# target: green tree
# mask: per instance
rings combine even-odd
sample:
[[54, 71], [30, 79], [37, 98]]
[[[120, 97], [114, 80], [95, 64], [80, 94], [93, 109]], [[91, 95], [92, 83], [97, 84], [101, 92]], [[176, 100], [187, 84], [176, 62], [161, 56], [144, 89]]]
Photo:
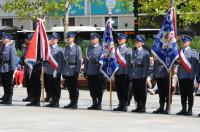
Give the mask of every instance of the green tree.
[[4, 12], [9, 13], [14, 13], [18, 16], [22, 17], [23, 18], [29, 18], [33, 20], [33, 21], [36, 20], [37, 17], [42, 17], [50, 15], [56, 17], [58, 17], [59, 12], [63, 12], [63, 16], [60, 16], [64, 18], [64, 33], [65, 35], [68, 30], [68, 26], [69, 22], [68, 23], [69, 12], [72, 5], [73, 4], [80, 7], [80, 4], [78, 4], [84, 0], [30, 0], [6, 0], [3, 4], [3, 8]]
[[[177, 14], [179, 19], [179, 24], [182, 25], [189, 25], [192, 23], [196, 23], [200, 22], [200, 4], [199, 0], [173, 0], [175, 1], [174, 5], [176, 9]], [[138, 0], [139, 4], [139, 12], [143, 13], [147, 13], [148, 15], [157, 16], [163, 16], [168, 9], [169, 7], [170, 0]], [[130, 5], [134, 5], [132, 4], [134, 0], [116, 0], [125, 3], [123, 8], [129, 8], [129, 11], [133, 11], [133, 8], [130, 8]]]

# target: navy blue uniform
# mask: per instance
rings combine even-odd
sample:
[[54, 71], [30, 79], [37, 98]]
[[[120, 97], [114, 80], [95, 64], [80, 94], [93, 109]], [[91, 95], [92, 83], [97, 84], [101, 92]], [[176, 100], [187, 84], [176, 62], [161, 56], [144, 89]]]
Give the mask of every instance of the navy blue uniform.
[[[176, 114], [180, 115], [185, 114], [191, 115], [192, 114], [192, 110], [194, 98], [193, 96], [194, 88], [194, 79], [197, 75], [198, 67], [198, 56], [197, 51], [189, 47], [184, 51], [185, 56], [191, 65], [192, 67], [191, 66], [192, 71], [190, 72], [187, 71], [181, 63], [179, 64], [178, 69], [178, 74], [179, 84], [181, 96], [182, 111]], [[186, 112], [186, 111], [187, 105], [186, 107], [187, 102], [188, 100], [188, 112]]]
[[165, 102], [167, 105], [168, 101], [168, 95], [169, 91], [168, 93], [169, 85], [169, 78], [168, 73], [166, 69], [162, 63], [156, 58], [155, 59], [153, 69], [153, 73], [154, 77], [156, 80], [158, 88], [159, 94], [159, 99], [160, 107], [155, 111], [152, 113], [166, 113], [167, 111], [167, 106], [166, 104], [166, 108], [164, 111]]
[[14, 71], [16, 68], [16, 63], [17, 57], [16, 50], [13, 44], [5, 44], [7, 45], [2, 44], [1, 46], [0, 44], [0, 67], [1, 81], [3, 86], [4, 92], [4, 94], [2, 102], [0, 102], [2, 104], [12, 104], [13, 88], [13, 75]]
[[133, 90], [134, 98], [137, 104], [137, 108], [132, 112], [145, 112], [146, 110], [145, 106], [146, 106], [147, 91], [146, 86], [146, 81], [148, 74], [149, 67], [150, 63], [149, 52], [141, 47], [140, 49], [137, 49], [133, 51], [132, 56], [131, 62], [132, 64], [131, 72], [132, 86]]
[[63, 77], [65, 80], [65, 85], [67, 86], [70, 98], [70, 102], [71, 101], [69, 105], [65, 106], [65, 108], [77, 108], [78, 99], [79, 95], [79, 92], [77, 84], [78, 84], [78, 79], [80, 71], [80, 69], [82, 62], [82, 52], [80, 46], [74, 44], [71, 46], [65, 46], [63, 56], [64, 56], [64, 60], [62, 69], [62, 73]]
[[119, 51], [122, 56], [126, 61], [126, 67], [122, 67], [119, 63], [119, 68], [115, 75], [115, 83], [117, 91], [117, 95], [119, 102], [119, 104], [117, 108], [113, 109], [115, 111], [126, 111], [127, 109], [128, 101], [128, 97], [129, 83], [130, 79], [129, 75], [131, 68], [130, 70], [131, 66], [131, 56], [132, 52], [131, 49], [126, 46], [126, 44], [123, 45], [118, 47], [119, 49]]
[[57, 61], [58, 65], [58, 67], [57, 71], [48, 63], [50, 62], [44, 62], [44, 66], [45, 80], [44, 79], [46, 86], [44, 88], [50, 90], [46, 93], [51, 94], [46, 96], [48, 97], [52, 98], [51, 102], [46, 106], [51, 107], [58, 107], [59, 105], [59, 101], [61, 93], [61, 89], [60, 85], [61, 79], [61, 75], [63, 59], [63, 49], [57, 46], [59, 45], [55, 44], [54, 46], [50, 46], [51, 48], [51, 53], [56, 61]]

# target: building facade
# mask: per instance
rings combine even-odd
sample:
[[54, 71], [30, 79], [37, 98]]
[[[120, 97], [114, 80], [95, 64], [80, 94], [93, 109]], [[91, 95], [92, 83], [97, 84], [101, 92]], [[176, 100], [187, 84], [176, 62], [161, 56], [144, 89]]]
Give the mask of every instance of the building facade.
[[[100, 27], [104, 27], [106, 22], [108, 18], [107, 9], [105, 2], [100, 4], [99, 4], [95, 2], [90, 2], [90, 0], [86, 0], [80, 3], [81, 7], [81, 8], [75, 5], [73, 5], [70, 11], [69, 18], [69, 26], [89, 26]], [[118, 3], [118, 7], [114, 8], [112, 12], [113, 12], [112, 17], [114, 21], [113, 27], [116, 29], [134, 29], [134, 15], [126, 10], [120, 8], [120, 3]], [[23, 30], [33, 30], [33, 22], [29, 19], [23, 19], [17, 16], [13, 13], [13, 14], [5, 14], [0, 6], [0, 27], [5, 26], [15, 26]], [[59, 26], [63, 26], [63, 19], [62, 17], [56, 18], [49, 16], [48, 16], [46, 22], [47, 20], [46, 29], [50, 31], [52, 27]], [[61, 12], [60, 16], [64, 15]], [[0, 0], [1, 4], [3, 0]]]

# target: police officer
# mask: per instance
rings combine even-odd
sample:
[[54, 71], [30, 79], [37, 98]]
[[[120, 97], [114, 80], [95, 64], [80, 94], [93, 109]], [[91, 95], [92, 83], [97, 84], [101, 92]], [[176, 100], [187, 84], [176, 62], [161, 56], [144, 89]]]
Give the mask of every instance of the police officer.
[[49, 85], [45, 85], [49, 87], [46, 88], [49, 89], [51, 92], [50, 99], [51, 97], [51, 102], [47, 105], [45, 106], [50, 107], [59, 107], [59, 101], [61, 93], [61, 89], [60, 85], [61, 79], [61, 74], [63, 58], [62, 48], [58, 47], [58, 45], [57, 43], [60, 38], [60, 35], [57, 33], [53, 33], [51, 41], [49, 44], [50, 44], [51, 52], [52, 55], [57, 62], [58, 64], [58, 69], [55, 70], [49, 63], [50, 62], [45, 62], [44, 65], [44, 72], [48, 77], [45, 83]]
[[14, 46], [14, 44], [12, 44], [12, 36], [10, 34], [4, 33], [3, 32], [2, 39], [2, 44], [0, 46], [0, 68], [1, 80], [3, 87], [4, 93], [4, 97], [0, 104], [12, 104], [13, 88], [13, 74], [16, 67], [16, 63], [17, 57], [16, 50]]
[[119, 32], [117, 42], [118, 40], [119, 47], [117, 47], [117, 52], [118, 50], [120, 55], [122, 58], [120, 59], [124, 59], [126, 64], [127, 65], [124, 65], [120, 64], [120, 61], [118, 57], [119, 68], [115, 75], [115, 85], [117, 90], [117, 94], [119, 102], [119, 103], [118, 107], [113, 109], [113, 111], [127, 111], [128, 99], [129, 81], [129, 75], [131, 64], [130, 66], [131, 56], [131, 50], [126, 44], [126, 40], [128, 36], [126, 34], [120, 33]]
[[[153, 68], [153, 75], [157, 83], [159, 94], [159, 101], [160, 107], [156, 110], [152, 112], [156, 114], [160, 113], [162, 114], [166, 113], [167, 115], [167, 108], [168, 98], [169, 78], [168, 73], [167, 71], [163, 64], [155, 57]], [[166, 102], [166, 108], [164, 111], [165, 104]]]
[[137, 108], [133, 110], [131, 111], [133, 112], [137, 112], [142, 113], [146, 112], [146, 107], [145, 109], [147, 94], [146, 83], [146, 79], [147, 79], [150, 62], [150, 59], [149, 52], [142, 47], [144, 43], [145, 39], [141, 36], [137, 36], [135, 44], [135, 46], [137, 49], [133, 51], [132, 56], [131, 62], [132, 64], [131, 69], [132, 73], [131, 71], [132, 76], [131, 77], [132, 81], [132, 85], [134, 96], [135, 102], [136, 100]]
[[69, 94], [70, 99], [70, 103], [68, 105], [64, 106], [64, 108], [68, 108], [77, 109], [78, 105], [78, 103], [79, 91], [77, 86], [79, 74], [80, 73], [80, 69], [82, 62], [82, 52], [80, 46], [76, 45], [74, 42], [76, 35], [75, 33], [71, 32], [70, 32], [66, 35], [67, 39], [67, 44], [64, 48], [64, 63], [62, 69], [62, 73], [63, 77], [65, 80], [65, 85], [67, 86]]
[[32, 96], [31, 102], [26, 105], [29, 106], [40, 106], [41, 89], [41, 79], [42, 65], [40, 57], [40, 46], [38, 46], [37, 53], [37, 58], [36, 62], [33, 66], [33, 67], [30, 78], [30, 86], [32, 90], [32, 93], [31, 98]]
[[[44, 84], [46, 95], [46, 99], [45, 97], [44, 102], [50, 102], [50, 100], [52, 96], [52, 87], [51, 89], [52, 85], [51, 83], [52, 79], [52, 74], [53, 76], [52, 70], [53, 70], [51, 66], [48, 62], [49, 61], [44, 61], [43, 65], [44, 71]], [[53, 37], [49, 35], [47, 35], [49, 44], [51, 49], [52, 49], [52, 45], [51, 47], [53, 40], [52, 42], [52, 38], [54, 41], [58, 41], [60, 38], [59, 34], [57, 33], [53, 33]], [[57, 49], [57, 46], [56, 47]]]
[[100, 68], [99, 61], [101, 53], [101, 48], [102, 48], [99, 44], [99, 38], [101, 37], [99, 34], [95, 33], [91, 33], [90, 36], [90, 46], [88, 46], [86, 53], [86, 60], [84, 64], [84, 77], [87, 79], [90, 92], [90, 94], [92, 98], [93, 104], [89, 107], [88, 108], [89, 110], [93, 110], [93, 109], [97, 110], [101, 110], [102, 94], [103, 96], [102, 80], [103, 76], [100, 72]]
[[26, 54], [28, 47], [29, 44], [31, 39], [32, 39], [33, 33], [29, 33], [31, 34], [28, 34], [25, 40], [25, 43], [22, 48], [22, 52], [21, 61], [23, 66], [24, 64], [24, 77], [27, 89], [27, 97], [21, 101], [26, 102], [30, 102], [31, 100], [32, 90], [30, 86], [30, 74], [29, 67], [28, 67], [26, 63], [25, 65], [24, 59], [25, 61]]
[[[186, 69], [181, 62], [179, 65], [178, 70], [178, 76], [180, 89], [181, 97], [182, 110], [181, 111], [176, 114], [178, 115], [188, 115], [188, 116], [192, 115], [192, 111], [194, 96], [193, 98], [194, 86], [194, 79], [197, 74], [198, 66], [198, 56], [197, 51], [193, 49], [190, 47], [192, 39], [190, 36], [186, 35], [184, 35], [182, 39], [183, 46], [182, 50], [186, 59], [191, 65], [191, 71], [186, 70]], [[188, 111], [187, 108], [187, 100], [188, 102]]]

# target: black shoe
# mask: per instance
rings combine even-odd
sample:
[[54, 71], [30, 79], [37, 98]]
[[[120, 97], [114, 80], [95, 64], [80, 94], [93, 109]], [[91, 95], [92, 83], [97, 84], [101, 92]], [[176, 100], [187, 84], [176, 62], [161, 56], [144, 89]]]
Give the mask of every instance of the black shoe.
[[68, 105], [64, 106], [64, 108], [71, 108], [73, 104], [72, 103], [71, 101]]
[[26, 104], [26, 106], [33, 106], [33, 102]]
[[45, 107], [51, 107], [52, 105], [52, 103], [48, 103], [50, 104], [45, 105]]
[[140, 108], [138, 112], [141, 113], [146, 113], [146, 108], [141, 108], [141, 110]]
[[169, 114], [168, 110], [167, 109], [165, 110], [164, 111], [162, 114]]
[[192, 111], [188, 111], [188, 113], [187, 111], [185, 115], [188, 116], [192, 116], [193, 114], [193, 112]]
[[160, 107], [156, 110], [152, 112], [155, 114], [160, 114], [164, 113], [164, 112], [163, 108]]
[[5, 96], [3, 95], [0, 99], [0, 100], [4, 100]]
[[123, 106], [125, 107], [122, 107], [121, 111], [126, 112], [127, 110], [127, 106]]
[[40, 102], [36, 102], [32, 105], [35, 106], [40, 106]]
[[113, 111], [121, 111], [122, 110], [122, 106], [123, 105], [119, 104], [118, 107], [113, 109]]
[[98, 106], [94, 109], [97, 110], [101, 110], [102, 109], [101, 105], [96, 105]]
[[200, 117], [200, 114], [198, 114], [198, 117]]
[[29, 97], [26, 98], [21, 101], [26, 102], [30, 102], [31, 100], [31, 98]]
[[91, 99], [93, 100], [93, 104], [89, 107], [86, 109], [90, 110], [94, 110], [97, 106], [97, 100], [95, 99]]
[[8, 100], [2, 100], [0, 103], [0, 104], [4, 104], [8, 105], [12, 104], [12, 101]]
[[77, 109], [78, 107], [77, 103], [74, 104], [69, 108], [73, 109]]
[[188, 116], [192, 116], [193, 114], [192, 110], [192, 106], [190, 106], [189, 105], [188, 110], [185, 115]]
[[78, 100], [71, 100], [69, 104], [63, 107], [66, 108], [77, 109], [78, 107], [78, 102], [77, 104]]
[[59, 107], [59, 103], [55, 103], [50, 106], [53, 108], [58, 108]]
[[131, 111], [132, 112], [139, 112], [140, 110], [141, 109], [137, 107], [137, 108]]
[[92, 110], [96, 109], [97, 105], [98, 104], [92, 104], [91, 106], [86, 109], [91, 110]]
[[187, 110], [183, 109], [181, 111], [176, 114], [178, 115], [186, 115], [186, 111]]
[[27, 106], [40, 106], [40, 101], [36, 101], [38, 102], [32, 102], [25, 105]]
[[48, 106], [46, 107], [53, 107], [54, 108], [59, 107], [59, 98], [56, 98], [52, 99], [52, 100]]

